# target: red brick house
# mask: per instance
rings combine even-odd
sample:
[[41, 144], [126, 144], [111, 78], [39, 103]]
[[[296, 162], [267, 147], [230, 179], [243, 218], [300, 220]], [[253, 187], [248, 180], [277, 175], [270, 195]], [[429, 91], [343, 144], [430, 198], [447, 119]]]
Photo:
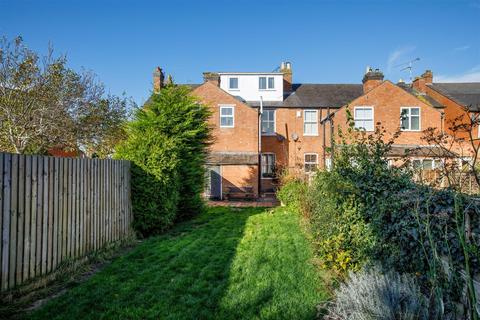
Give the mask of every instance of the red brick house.
[[[389, 134], [402, 130], [392, 150], [392, 159], [405, 153], [406, 149], [418, 149], [413, 160], [426, 169], [433, 168], [437, 162], [428, 152], [432, 149], [421, 138], [423, 130], [430, 127], [446, 130], [445, 121], [454, 115], [459, 101], [444, 92], [436, 93], [446, 88], [429, 81], [430, 72], [415, 80], [412, 85], [401, 83], [395, 84], [385, 79], [379, 70], [367, 70], [361, 84], [297, 84], [292, 81], [292, 70], [290, 62], [284, 62], [275, 72], [205, 72], [203, 84], [191, 85], [193, 94], [212, 109], [213, 142], [208, 163], [208, 185], [205, 193], [211, 198], [256, 197], [275, 192], [276, 185], [275, 174], [286, 168], [310, 173], [318, 167], [329, 166], [330, 158], [328, 154], [332, 133], [347, 126], [347, 107], [353, 115], [356, 127], [371, 131], [377, 122], [381, 122]], [[154, 90], [159, 90], [163, 84], [163, 72], [158, 68], [154, 74]], [[480, 97], [480, 89], [473, 99], [470, 94], [470, 102]]]

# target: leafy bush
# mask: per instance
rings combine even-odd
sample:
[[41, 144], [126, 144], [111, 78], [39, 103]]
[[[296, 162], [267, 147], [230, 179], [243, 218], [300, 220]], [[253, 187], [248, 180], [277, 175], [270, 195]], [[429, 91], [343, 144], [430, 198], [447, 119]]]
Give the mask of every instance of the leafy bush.
[[294, 175], [288, 175], [288, 173], [281, 178], [281, 183], [282, 187], [277, 191], [277, 198], [286, 206], [298, 211], [301, 209], [302, 203], [304, 200], [307, 189], [307, 183], [299, 177]]
[[387, 158], [393, 139], [384, 143], [384, 133], [378, 128], [374, 135], [367, 135], [363, 132], [353, 132], [355, 137], [348, 143], [344, 140], [335, 149], [335, 161], [331, 172], [319, 172], [309, 186], [301, 209], [307, 217], [315, 245], [316, 252], [324, 268], [332, 269], [341, 276], [345, 276], [349, 270], [357, 270], [364, 265], [379, 264], [385, 269], [415, 275], [424, 293], [429, 296], [431, 303], [431, 316], [435, 318], [452, 317], [462, 313], [457, 306], [463, 304], [463, 310], [468, 310], [473, 320], [475, 312], [472, 301], [476, 299], [472, 278], [480, 274], [480, 216], [477, 202], [453, 190], [438, 190], [413, 183], [408, 168], [388, 167]]
[[166, 87], [158, 94], [154, 94], [148, 104], [142, 109], [136, 110], [133, 120], [127, 125], [128, 139], [117, 148], [116, 157], [132, 161], [132, 201], [134, 217], [133, 227], [144, 237], [161, 232], [173, 224], [176, 219], [197, 213], [202, 207], [201, 193], [204, 185], [204, 164], [208, 145], [210, 128], [207, 123], [209, 113], [208, 108], [197, 103], [186, 88], [172, 85]]
[[349, 270], [358, 270], [368, 259], [369, 250], [375, 243], [370, 227], [361, 216], [362, 206], [354, 196], [343, 197], [353, 186], [340, 179], [336, 172], [319, 172], [310, 186], [306, 197], [305, 208], [314, 240], [316, 253], [320, 259], [322, 267], [333, 270], [338, 274], [343, 275]]
[[346, 283], [341, 284], [335, 293], [336, 299], [329, 309], [329, 314], [324, 318], [334, 320], [353, 320], [376, 319], [392, 320], [429, 319], [427, 309], [427, 299], [423, 296], [413, 278], [406, 275], [402, 275], [392, 272], [383, 274], [379, 268], [373, 268], [369, 270], [363, 270], [357, 273], [351, 272]]
[[383, 142], [385, 132], [378, 128], [375, 134], [368, 136], [363, 132], [355, 132], [355, 140], [347, 142], [345, 137], [341, 144], [336, 148], [334, 165], [331, 171], [319, 171], [309, 187], [303, 209], [307, 215], [315, 241], [317, 253], [324, 267], [335, 270], [339, 275], [344, 276], [350, 270], [357, 270], [369, 261], [378, 245], [382, 245], [377, 234], [377, 224], [383, 216], [385, 212], [396, 208], [395, 195], [398, 191], [413, 185], [409, 175], [394, 167], [389, 167], [385, 157], [393, 142]]

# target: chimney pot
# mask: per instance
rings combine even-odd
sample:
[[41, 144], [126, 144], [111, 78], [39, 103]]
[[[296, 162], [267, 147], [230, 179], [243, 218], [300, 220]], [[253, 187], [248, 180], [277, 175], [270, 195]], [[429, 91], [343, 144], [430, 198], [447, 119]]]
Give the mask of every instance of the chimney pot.
[[433, 80], [433, 74], [431, 70], [426, 70], [420, 77], [416, 77], [412, 83], [413, 88], [418, 91], [424, 93], [426, 93], [426, 85], [428, 84], [432, 84]]
[[292, 83], [293, 85], [292, 75], [291, 62], [285, 61], [287, 62], [282, 62], [281, 65], [280, 72], [284, 73], [283, 74], [283, 87], [284, 93], [287, 93], [292, 92]]
[[362, 80], [364, 93], [368, 92], [369, 91], [379, 85], [383, 82], [384, 76], [383, 74], [378, 68], [374, 70], [370, 67], [368, 67], [366, 72]]

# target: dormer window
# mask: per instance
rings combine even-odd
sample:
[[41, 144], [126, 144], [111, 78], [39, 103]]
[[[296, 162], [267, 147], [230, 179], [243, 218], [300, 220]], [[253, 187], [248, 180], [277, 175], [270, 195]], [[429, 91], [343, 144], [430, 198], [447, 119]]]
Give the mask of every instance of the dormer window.
[[259, 90], [271, 90], [275, 88], [274, 81], [274, 77], [259, 77]]
[[238, 88], [238, 78], [236, 77], [231, 77], [233, 78], [229, 78], [229, 89], [232, 90], [237, 90]]

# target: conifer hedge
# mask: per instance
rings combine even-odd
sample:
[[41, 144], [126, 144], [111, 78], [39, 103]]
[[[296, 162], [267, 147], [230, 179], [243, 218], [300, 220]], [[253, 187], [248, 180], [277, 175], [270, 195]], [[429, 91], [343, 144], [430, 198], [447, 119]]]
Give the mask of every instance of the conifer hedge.
[[157, 94], [153, 94], [148, 103], [142, 108], [135, 111], [133, 118], [127, 125], [128, 138], [117, 149], [116, 157], [132, 161], [132, 200], [134, 219], [134, 227], [140, 235], [144, 237], [160, 233], [173, 224], [175, 220], [185, 218], [194, 215], [202, 209], [203, 203], [201, 196], [204, 187], [205, 163], [210, 137], [210, 128], [207, 121], [210, 113], [207, 107], [199, 103], [190, 93], [188, 88], [171, 84], [164, 88]]

